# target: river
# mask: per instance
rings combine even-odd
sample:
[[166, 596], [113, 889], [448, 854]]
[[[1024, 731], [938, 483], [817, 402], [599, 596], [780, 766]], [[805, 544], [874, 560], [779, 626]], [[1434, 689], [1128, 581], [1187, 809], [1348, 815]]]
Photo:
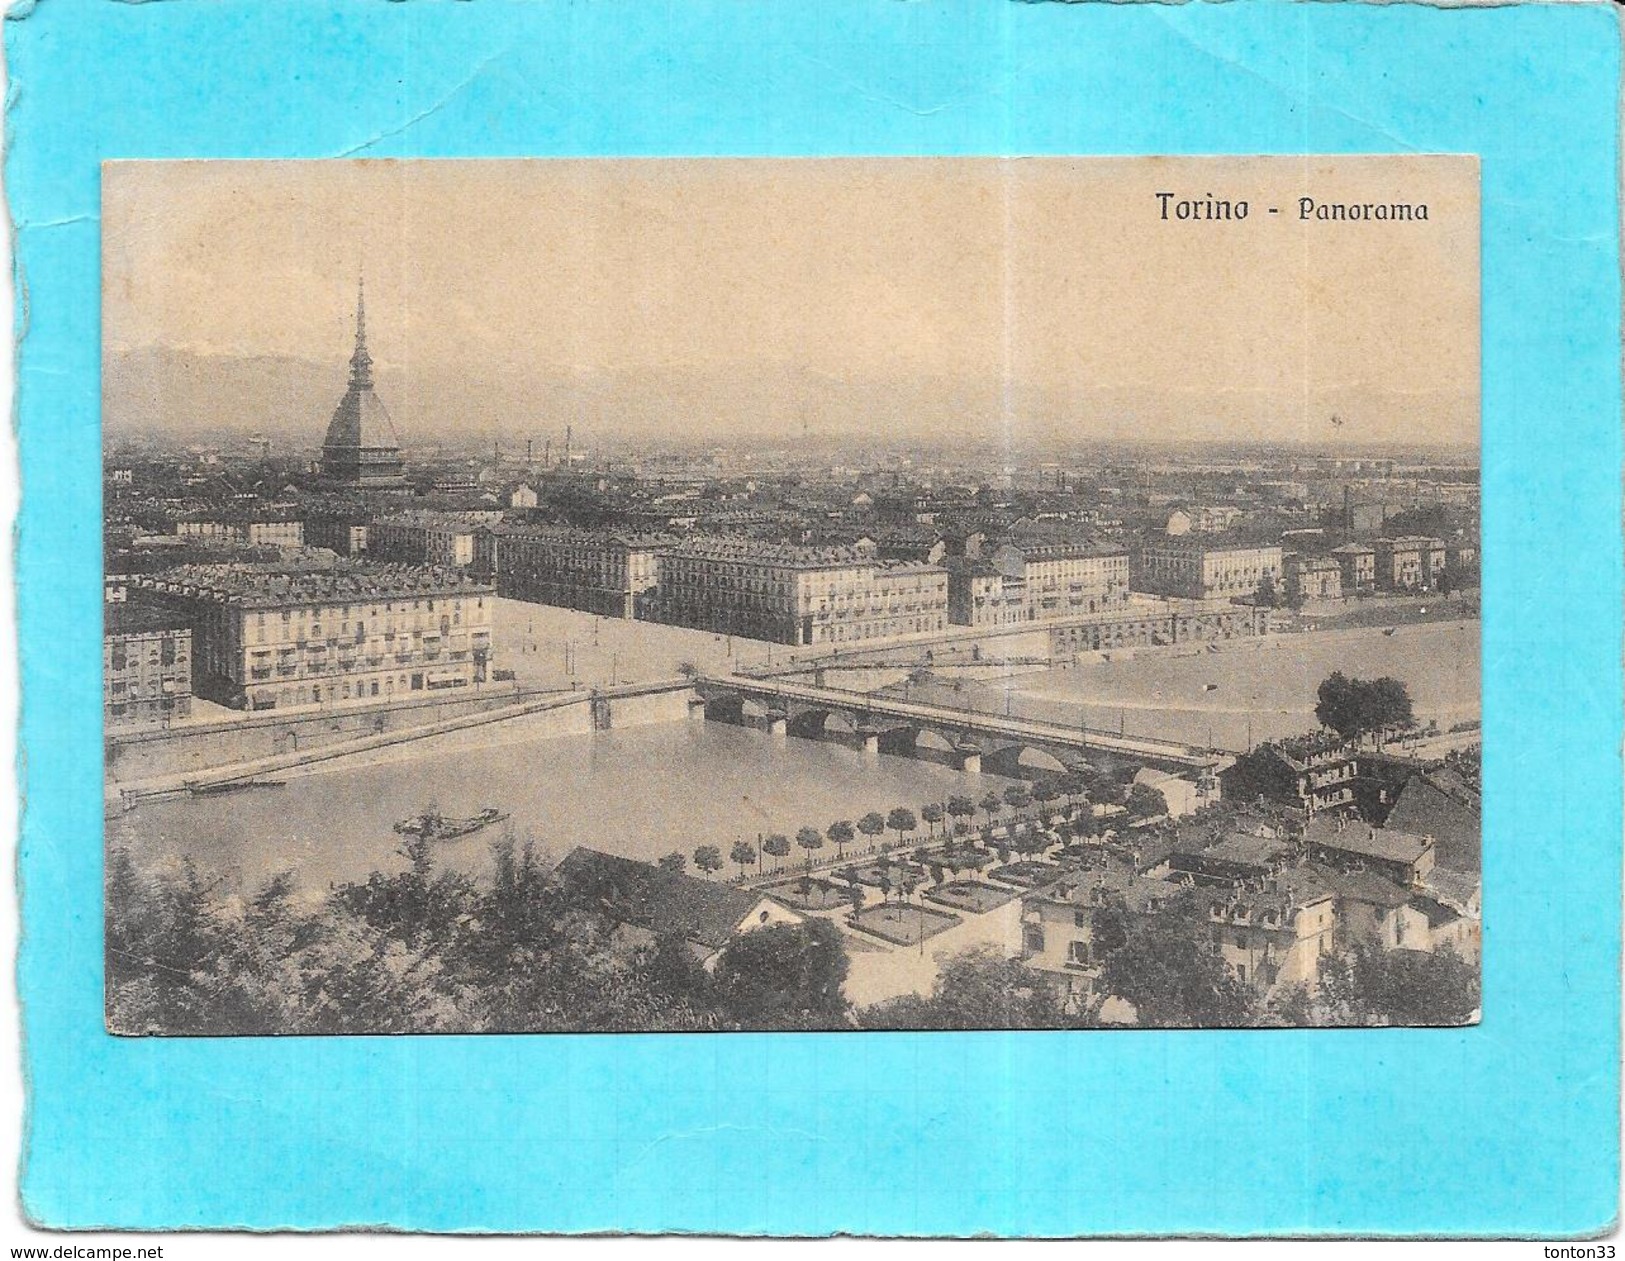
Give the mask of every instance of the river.
[[890, 756], [866, 760], [855, 750], [713, 723], [679, 722], [577, 736], [527, 737], [521, 721], [398, 746], [379, 757], [318, 764], [280, 788], [146, 803], [107, 824], [110, 842], [126, 846], [141, 868], [163, 868], [188, 857], [206, 878], [236, 891], [250, 891], [278, 872], [291, 870], [307, 891], [405, 867], [392, 823], [432, 806], [454, 818], [491, 806], [512, 814], [509, 823], [435, 846], [436, 861], [480, 875], [489, 869], [491, 843], [508, 829], [559, 858], [577, 843], [648, 861], [711, 842], [725, 855], [735, 840], [812, 825], [822, 830], [832, 821], [903, 804], [918, 813], [921, 804], [961, 792], [980, 794], [1009, 782], [990, 776], [967, 777], [943, 765]]
[[1303, 733], [1318, 726], [1313, 714], [1320, 682], [1336, 669], [1357, 678], [1395, 677], [1407, 685], [1418, 721], [1437, 720], [1442, 728], [1480, 717], [1480, 621], [1402, 624], [1390, 636], [1378, 628], [1277, 635], [1229, 643], [1220, 651], [1174, 655], [1163, 649], [1011, 678], [1010, 712], [1199, 745], [1240, 750], [1255, 742]]

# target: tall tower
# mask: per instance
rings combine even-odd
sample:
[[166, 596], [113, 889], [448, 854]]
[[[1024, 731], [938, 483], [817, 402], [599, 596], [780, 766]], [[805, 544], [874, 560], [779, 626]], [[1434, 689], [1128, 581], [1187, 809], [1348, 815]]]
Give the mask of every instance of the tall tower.
[[364, 278], [358, 281], [355, 344], [349, 361], [350, 371], [347, 389], [330, 422], [323, 445], [322, 471], [327, 478], [350, 486], [381, 489], [399, 488], [405, 485], [398, 438], [390, 417], [375, 393], [371, 359], [366, 342]]

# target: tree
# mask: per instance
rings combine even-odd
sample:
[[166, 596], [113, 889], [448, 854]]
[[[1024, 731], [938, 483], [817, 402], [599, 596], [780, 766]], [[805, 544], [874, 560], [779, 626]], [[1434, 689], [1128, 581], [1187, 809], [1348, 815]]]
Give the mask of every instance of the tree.
[[680, 873], [684, 871], [688, 860], [682, 853], [674, 851], [660, 858], [657, 863], [658, 867], [669, 872]]
[[1003, 800], [1015, 813], [1018, 818], [1023, 810], [1033, 802], [1032, 794], [1026, 786], [1017, 784], [1008, 786], [1003, 793]]
[[854, 825], [851, 821], [839, 820], [830, 824], [826, 834], [837, 850], [838, 861], [844, 859], [844, 845], [852, 843], [855, 837]]
[[1404, 683], [1387, 676], [1373, 680], [1348, 678], [1340, 672], [1335, 672], [1323, 681], [1318, 689], [1315, 713], [1317, 720], [1346, 739], [1353, 739], [1382, 730], [1411, 725], [1414, 719], [1411, 699]]
[[1125, 805], [1132, 819], [1146, 819], [1162, 817], [1168, 815], [1169, 809], [1165, 794], [1161, 790], [1145, 784], [1135, 784], [1130, 787]]
[[773, 924], [735, 936], [722, 951], [715, 968], [715, 981], [725, 1005], [739, 1022], [749, 1028], [839, 1028], [848, 1025], [848, 1008], [841, 990], [850, 965], [838, 928], [826, 919], [811, 918], [799, 925]]
[[958, 823], [971, 819], [974, 815], [976, 810], [976, 803], [971, 797], [963, 795], [951, 795], [948, 799], [946, 805], [946, 813], [956, 821], [956, 834]]
[[1470, 1022], [1480, 1003], [1479, 971], [1448, 946], [1431, 953], [1408, 950], [1387, 950], [1361, 943], [1321, 960], [1321, 996], [1329, 1023], [1369, 1025], [1445, 1026]]
[[988, 825], [991, 829], [995, 815], [1003, 809], [1005, 804], [1004, 800], [996, 791], [990, 790], [980, 801], [980, 808], [986, 813], [988, 820]]
[[1065, 798], [1068, 807], [1072, 806], [1074, 798], [1083, 795], [1086, 790], [1085, 778], [1077, 769], [1069, 769], [1056, 779], [1055, 785]]
[[1065, 1016], [1054, 988], [1042, 974], [1013, 959], [1006, 959], [998, 948], [981, 944], [944, 959], [930, 997], [909, 995], [864, 1008], [858, 1015], [861, 1027], [875, 1029], [968, 1029], [995, 1030], [1061, 1028], [1073, 1023]]
[[767, 836], [761, 843], [762, 851], [778, 860], [775, 865], [775, 869], [782, 867], [782, 860], [789, 855], [791, 848], [789, 839], [783, 834], [774, 833]]
[[1032, 799], [1040, 806], [1040, 816], [1047, 822], [1051, 814], [1051, 804], [1062, 795], [1056, 779], [1047, 778], [1036, 781], [1031, 790]]
[[854, 880], [849, 886], [847, 892], [847, 897], [852, 909], [854, 919], [860, 914], [864, 907], [865, 897], [862, 886]]
[[886, 825], [885, 818], [877, 812], [871, 811], [862, 816], [858, 821], [856, 826], [859, 832], [872, 839], [879, 836], [885, 831]]
[[1052, 843], [1048, 833], [1037, 828], [1028, 828], [1016, 838], [1016, 847], [1021, 856], [1025, 858], [1036, 857], [1048, 849]]
[[809, 871], [813, 861], [813, 852], [823, 847], [824, 843], [824, 834], [815, 827], [805, 826], [798, 830], [795, 838], [796, 844], [806, 852]]
[[724, 863], [722, 852], [718, 846], [708, 844], [697, 847], [693, 854], [693, 860], [696, 867], [701, 871], [708, 875], [712, 874], [721, 869]]
[[905, 807], [895, 807], [889, 813], [886, 820], [886, 825], [898, 834], [898, 844], [902, 843], [904, 834], [912, 832], [917, 829], [918, 822], [913, 812]]
[[934, 837], [936, 826], [944, 821], [946, 812], [943, 805], [937, 802], [923, 804], [920, 811], [920, 817], [928, 826], [929, 834]]
[[1251, 1024], [1256, 1014], [1256, 996], [1228, 967], [1218, 953], [1192, 895], [1185, 895], [1160, 913], [1137, 917], [1124, 929], [1124, 945], [1107, 955], [1101, 974], [1101, 989], [1133, 1005], [1139, 1025], [1150, 1027], [1230, 1027]]
[[1265, 575], [1260, 580], [1254, 596], [1255, 605], [1266, 608], [1276, 608], [1278, 600], [1275, 582], [1271, 576]]
[[729, 856], [740, 868], [740, 874], [742, 877], [747, 866], [760, 862], [759, 853], [756, 846], [747, 840], [742, 839], [735, 842], [731, 848]]

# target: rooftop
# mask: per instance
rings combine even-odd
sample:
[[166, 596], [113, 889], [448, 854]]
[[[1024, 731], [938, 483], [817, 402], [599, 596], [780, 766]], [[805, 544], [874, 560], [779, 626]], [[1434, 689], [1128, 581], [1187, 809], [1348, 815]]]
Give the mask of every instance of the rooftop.
[[1436, 862], [1457, 871], [1477, 873], [1481, 864], [1481, 814], [1478, 796], [1454, 772], [1433, 772], [1411, 777], [1402, 789], [1386, 821], [1388, 827], [1418, 835], [1433, 836], [1437, 844]]
[[1418, 548], [1425, 547], [1433, 549], [1441, 549], [1445, 546], [1442, 540], [1435, 538], [1423, 536], [1396, 536], [1379, 538], [1375, 541], [1377, 547], [1406, 548]]
[[1170, 881], [1148, 877], [1120, 868], [1070, 873], [1048, 886], [1029, 895], [1029, 899], [1063, 905], [1081, 906], [1112, 905], [1120, 902], [1133, 912], [1144, 914], [1162, 910], [1172, 901], [1187, 891], [1187, 887]]
[[520, 522], [500, 522], [491, 526], [492, 532], [508, 538], [521, 538], [580, 545], [600, 545], [608, 543], [628, 547], [651, 548], [669, 547], [675, 540], [671, 535], [651, 532], [596, 530], [562, 524], [536, 524]]
[[1391, 828], [1378, 828], [1322, 815], [1310, 820], [1304, 835], [1306, 843], [1355, 855], [1402, 863], [1414, 863], [1435, 844], [1431, 837], [1416, 835]]
[[141, 606], [132, 606], [127, 603], [109, 603], [104, 606], [104, 635], [108, 637], [119, 635], [130, 635], [189, 630], [191, 625], [185, 617], [172, 610], [154, 609]]
[[636, 925], [659, 935], [672, 934], [714, 949], [723, 947], [764, 896], [708, 880], [668, 871], [654, 865], [578, 846], [557, 866], [556, 877], [570, 894], [590, 901], [616, 922]]
[[1279, 838], [1263, 837], [1233, 830], [1201, 852], [1204, 858], [1237, 865], [1267, 868], [1294, 852], [1292, 843]]
[[147, 590], [172, 591], [247, 607], [273, 607], [303, 603], [338, 603], [364, 599], [385, 599], [445, 594], [493, 594], [492, 586], [473, 581], [460, 571], [430, 567], [351, 562], [316, 568], [263, 565], [204, 564], [186, 565], [158, 572], [131, 576], [131, 584]]
[[490, 524], [501, 515], [495, 512], [438, 510], [424, 508], [408, 508], [376, 518], [375, 524], [382, 526], [394, 525], [443, 529], [458, 529], [471, 531]]
[[867, 552], [852, 546], [813, 547], [726, 536], [692, 536], [672, 544], [664, 549], [667, 555], [725, 562], [764, 564], [800, 570], [822, 570], [848, 568], [865, 568], [897, 572], [945, 572], [938, 566], [878, 562]]

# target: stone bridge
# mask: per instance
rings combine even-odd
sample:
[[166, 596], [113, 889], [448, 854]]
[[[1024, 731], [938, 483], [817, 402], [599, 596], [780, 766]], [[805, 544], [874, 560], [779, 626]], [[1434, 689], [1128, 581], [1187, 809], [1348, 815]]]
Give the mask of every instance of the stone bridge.
[[1174, 771], [1214, 772], [1227, 758], [1221, 753], [1178, 743], [1020, 717], [979, 712], [781, 680], [728, 676], [696, 679], [694, 705], [702, 706], [707, 719], [760, 728], [778, 735], [838, 742], [875, 754], [886, 753], [939, 762], [962, 770], [1031, 779], [1082, 764], [1106, 771], [1147, 766]]

